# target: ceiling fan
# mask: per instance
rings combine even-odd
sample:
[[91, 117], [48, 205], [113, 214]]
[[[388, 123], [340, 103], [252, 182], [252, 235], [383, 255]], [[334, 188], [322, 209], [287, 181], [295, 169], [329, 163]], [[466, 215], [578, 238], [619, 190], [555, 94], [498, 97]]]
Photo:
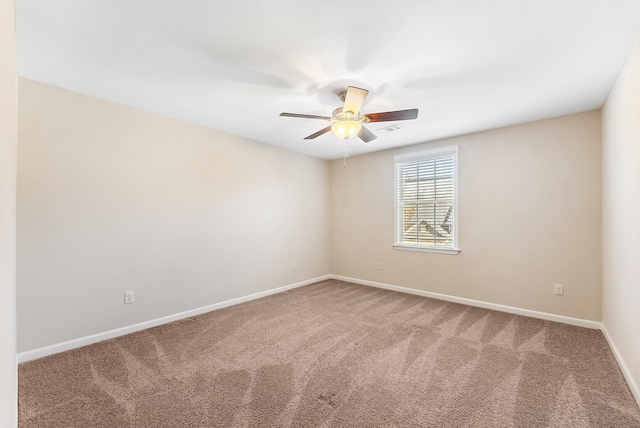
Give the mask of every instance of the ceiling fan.
[[361, 124], [366, 123], [417, 119], [418, 109], [411, 109], [376, 113], [360, 114], [360, 110], [369, 91], [358, 87], [349, 86], [347, 90], [337, 94], [344, 103], [343, 106], [338, 108], [333, 111], [332, 116], [324, 116], [281, 112], [280, 116], [289, 117], [326, 120], [334, 123], [304, 138], [305, 139], [313, 139], [326, 133], [332, 131], [338, 137], [342, 139], [347, 140], [356, 136], [366, 143], [368, 143], [378, 137]]

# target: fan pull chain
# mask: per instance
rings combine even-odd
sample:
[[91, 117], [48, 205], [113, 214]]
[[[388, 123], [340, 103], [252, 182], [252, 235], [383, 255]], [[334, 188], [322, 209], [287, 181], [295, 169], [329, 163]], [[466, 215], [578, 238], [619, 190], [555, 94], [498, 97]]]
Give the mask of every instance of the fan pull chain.
[[344, 149], [343, 164], [343, 168], [346, 168], [348, 155], [348, 147], [347, 140], [344, 140]]

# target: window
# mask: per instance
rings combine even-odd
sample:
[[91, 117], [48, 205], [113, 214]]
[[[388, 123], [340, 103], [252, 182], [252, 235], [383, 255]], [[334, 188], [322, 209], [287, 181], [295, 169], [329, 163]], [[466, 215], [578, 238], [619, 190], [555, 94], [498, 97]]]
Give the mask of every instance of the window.
[[431, 251], [458, 254], [457, 242], [457, 146], [395, 156], [396, 190], [396, 230], [394, 247], [400, 249]]

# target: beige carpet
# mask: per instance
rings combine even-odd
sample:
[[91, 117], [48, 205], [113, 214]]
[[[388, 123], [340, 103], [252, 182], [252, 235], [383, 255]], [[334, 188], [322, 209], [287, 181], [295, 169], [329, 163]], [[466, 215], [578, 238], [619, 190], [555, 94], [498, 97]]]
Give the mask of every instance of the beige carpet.
[[640, 413], [601, 332], [337, 281], [331, 280], [26, 363], [19, 366], [19, 427], [43, 427], [420, 427], [640, 427]]

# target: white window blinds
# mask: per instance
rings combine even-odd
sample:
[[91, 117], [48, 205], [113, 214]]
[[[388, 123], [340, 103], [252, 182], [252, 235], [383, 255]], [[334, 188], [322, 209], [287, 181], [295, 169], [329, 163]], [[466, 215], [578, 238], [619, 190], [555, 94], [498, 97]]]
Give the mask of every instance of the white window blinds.
[[453, 249], [457, 248], [456, 231], [456, 182], [457, 148], [454, 147], [396, 157], [396, 245], [401, 246], [432, 248]]

